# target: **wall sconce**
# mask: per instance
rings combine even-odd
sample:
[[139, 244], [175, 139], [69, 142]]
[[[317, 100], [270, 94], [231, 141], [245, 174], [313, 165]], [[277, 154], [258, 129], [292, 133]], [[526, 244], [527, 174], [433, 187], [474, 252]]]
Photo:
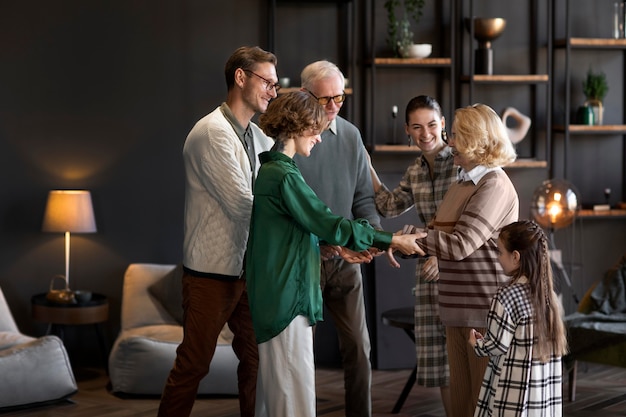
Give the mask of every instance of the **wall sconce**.
[[69, 290], [70, 237], [70, 233], [93, 233], [97, 231], [90, 192], [85, 190], [53, 190], [49, 192], [43, 222], [42, 231], [47, 232], [65, 232], [65, 270], [66, 290]]

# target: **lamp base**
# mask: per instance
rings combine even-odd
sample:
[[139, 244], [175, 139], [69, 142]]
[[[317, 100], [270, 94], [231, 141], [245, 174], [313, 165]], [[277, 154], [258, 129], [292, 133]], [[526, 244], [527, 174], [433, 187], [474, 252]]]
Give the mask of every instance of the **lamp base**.
[[475, 73], [480, 74], [493, 75], [493, 49], [489, 48], [479, 48], [475, 50]]

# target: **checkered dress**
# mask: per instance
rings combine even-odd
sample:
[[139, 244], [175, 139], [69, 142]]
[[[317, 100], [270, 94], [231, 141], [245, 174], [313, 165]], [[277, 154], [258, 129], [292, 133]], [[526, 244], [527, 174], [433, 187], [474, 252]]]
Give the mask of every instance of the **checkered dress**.
[[490, 356], [490, 361], [482, 384], [475, 416], [491, 416], [558, 417], [562, 416], [562, 370], [561, 357], [554, 356], [545, 364], [532, 359], [534, 330], [532, 321], [533, 311], [530, 301], [529, 285], [525, 279], [523, 283], [518, 282], [500, 288], [492, 302], [488, 317], [488, 325], [485, 338], [477, 343], [474, 350], [478, 356]]
[[[450, 184], [456, 181], [457, 169], [453, 164], [453, 158], [450, 147], [445, 147], [435, 158], [434, 174], [431, 180], [428, 163], [423, 156], [418, 157], [413, 165], [409, 166], [399, 184], [393, 191], [389, 191], [384, 185], [375, 196], [378, 212], [385, 217], [392, 217], [400, 215], [414, 206], [421, 221], [426, 225], [432, 219]], [[415, 329], [417, 364], [417, 384], [428, 387], [449, 386], [449, 371], [445, 340], [445, 330], [439, 318], [438, 287], [437, 282], [425, 282], [420, 276], [425, 259], [418, 259], [416, 269], [416, 282]]]

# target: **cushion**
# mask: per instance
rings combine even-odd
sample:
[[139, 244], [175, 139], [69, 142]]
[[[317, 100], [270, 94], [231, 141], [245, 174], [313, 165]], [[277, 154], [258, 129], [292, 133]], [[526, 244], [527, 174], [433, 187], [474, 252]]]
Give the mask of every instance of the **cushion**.
[[35, 340], [35, 338], [24, 335], [20, 333], [14, 332], [6, 332], [0, 331], [0, 350], [7, 349], [17, 345], [27, 343]]
[[179, 324], [183, 324], [182, 290], [183, 265], [179, 264], [170, 272], [160, 280], [149, 286], [148, 291], [154, 296]]

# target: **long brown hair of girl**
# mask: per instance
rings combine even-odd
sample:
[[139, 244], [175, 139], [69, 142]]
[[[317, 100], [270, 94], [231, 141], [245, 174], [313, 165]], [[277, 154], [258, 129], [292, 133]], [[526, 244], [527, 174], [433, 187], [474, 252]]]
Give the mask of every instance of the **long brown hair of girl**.
[[534, 316], [534, 328], [535, 348], [534, 357], [544, 363], [548, 361], [552, 355], [557, 356], [562, 356], [568, 352], [566, 333], [562, 317], [562, 307], [553, 287], [553, 276], [547, 238], [541, 227], [532, 220], [523, 220], [509, 224], [501, 229], [499, 238], [508, 252], [518, 251], [520, 255], [519, 268], [513, 272], [513, 280], [525, 275], [530, 285], [530, 295]]

